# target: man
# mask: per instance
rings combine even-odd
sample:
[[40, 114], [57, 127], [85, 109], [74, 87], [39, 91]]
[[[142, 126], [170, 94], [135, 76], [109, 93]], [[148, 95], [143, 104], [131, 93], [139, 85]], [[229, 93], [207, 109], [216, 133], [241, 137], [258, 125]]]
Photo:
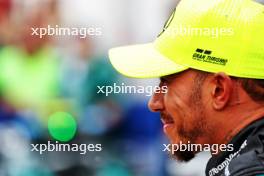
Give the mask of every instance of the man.
[[[248, 0], [181, 0], [177, 7], [165, 25], [163, 30], [154, 43], [115, 48], [110, 50], [109, 55], [112, 64], [119, 72], [129, 77], [142, 78], [160, 77], [160, 86], [167, 86], [167, 93], [154, 93], [149, 103], [149, 107], [152, 111], [161, 113], [161, 118], [164, 125], [164, 131], [172, 144], [199, 144], [203, 146], [222, 146], [217, 152], [213, 152], [211, 147], [212, 156], [207, 165], [206, 176], [253, 176], [264, 173], [264, 42], [264, 5], [260, 1]], [[175, 151], [174, 145], [170, 145], [170, 151], [179, 161], [190, 161], [200, 150]]]

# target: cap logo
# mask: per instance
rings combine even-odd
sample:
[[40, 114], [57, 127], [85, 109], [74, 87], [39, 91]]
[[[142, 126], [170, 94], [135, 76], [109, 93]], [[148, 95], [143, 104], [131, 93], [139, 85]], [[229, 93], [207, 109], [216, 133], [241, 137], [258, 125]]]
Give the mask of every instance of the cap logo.
[[195, 52], [192, 57], [193, 59], [201, 62], [205, 62], [215, 64], [221, 65], [225, 66], [228, 61], [227, 59], [217, 57], [213, 56], [212, 55], [212, 51], [210, 50], [206, 50], [198, 48], [197, 48]]

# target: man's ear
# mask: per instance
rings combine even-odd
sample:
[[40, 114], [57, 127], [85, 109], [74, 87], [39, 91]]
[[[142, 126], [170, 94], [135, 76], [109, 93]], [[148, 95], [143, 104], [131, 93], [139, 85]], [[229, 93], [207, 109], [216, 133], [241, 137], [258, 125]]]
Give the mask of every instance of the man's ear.
[[224, 73], [220, 72], [213, 75], [212, 80], [213, 88], [211, 91], [212, 101], [212, 105], [215, 110], [220, 110], [224, 108], [228, 103], [231, 97], [233, 89], [233, 84], [232, 80], [229, 76]]

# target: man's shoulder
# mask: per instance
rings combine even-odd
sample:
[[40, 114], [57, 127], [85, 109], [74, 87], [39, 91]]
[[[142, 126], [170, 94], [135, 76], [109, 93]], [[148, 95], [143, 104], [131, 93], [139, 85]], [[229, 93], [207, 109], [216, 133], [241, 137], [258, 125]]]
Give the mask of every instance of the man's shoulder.
[[237, 176], [254, 176], [258, 174], [264, 174], [264, 128], [261, 128], [255, 133], [246, 140], [246, 146], [240, 151], [236, 157], [231, 160], [229, 164], [226, 168], [225, 171], [226, 175]]
[[206, 175], [209, 176], [264, 176], [264, 118], [263, 118], [251, 124], [240, 132], [239, 134], [234, 137], [230, 143], [234, 146], [234, 151], [223, 152], [218, 155], [213, 157], [208, 161], [206, 169]]
[[236, 176], [254, 176], [258, 174], [264, 174], [264, 156], [262, 152], [262, 156], [258, 155], [254, 150], [247, 152], [240, 155], [236, 158], [232, 160], [226, 168], [225, 171], [225, 173], [230, 173], [225, 175]]

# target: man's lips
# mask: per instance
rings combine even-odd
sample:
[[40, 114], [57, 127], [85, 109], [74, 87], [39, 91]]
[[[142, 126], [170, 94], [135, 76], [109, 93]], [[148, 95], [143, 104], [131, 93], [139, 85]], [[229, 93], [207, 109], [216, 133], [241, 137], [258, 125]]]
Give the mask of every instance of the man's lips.
[[163, 129], [164, 133], [168, 135], [169, 134], [169, 130], [170, 132], [174, 127], [174, 121], [172, 117], [168, 115], [162, 114], [161, 115], [161, 120], [163, 124]]
[[164, 125], [169, 124], [173, 124], [174, 122], [173, 118], [167, 115], [163, 115], [162, 113], [161, 118], [161, 120]]

